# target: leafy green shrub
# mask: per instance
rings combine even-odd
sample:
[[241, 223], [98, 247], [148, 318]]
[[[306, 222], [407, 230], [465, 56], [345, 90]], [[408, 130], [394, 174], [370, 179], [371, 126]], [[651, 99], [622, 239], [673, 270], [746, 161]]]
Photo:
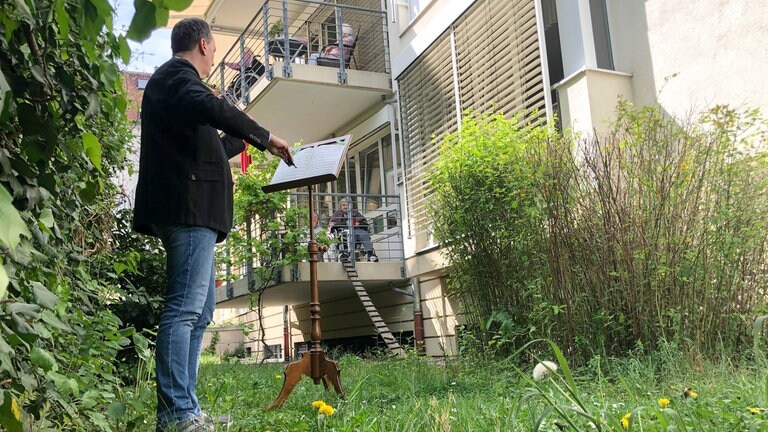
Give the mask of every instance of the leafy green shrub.
[[[470, 323], [479, 324], [482, 320], [484, 329], [504, 336], [504, 343], [514, 343], [529, 333], [531, 307], [535, 302], [536, 291], [546, 275], [546, 253], [541, 212], [537, 202], [536, 181], [539, 169], [526, 154], [546, 140], [546, 130], [539, 127], [522, 127], [500, 115], [469, 116], [464, 119], [460, 133], [447, 135], [430, 181], [435, 191], [432, 211], [435, 237], [441, 242], [451, 263], [449, 282], [450, 294], [462, 299], [463, 310]], [[503, 320], [488, 319], [500, 313], [507, 317]]]
[[479, 328], [487, 347], [513, 347], [533, 338], [551, 338], [584, 360], [595, 354], [624, 354], [639, 346], [655, 350], [665, 340], [695, 354], [749, 347], [753, 317], [766, 309], [764, 282], [768, 276], [768, 149], [763, 145], [768, 127], [756, 112], [738, 112], [719, 105], [696, 118], [678, 119], [667, 116], [659, 107], [636, 108], [622, 103], [609, 134], [581, 139], [524, 126], [499, 116], [469, 116], [460, 133], [446, 137], [434, 176], [434, 230], [452, 263], [448, 287], [461, 301], [470, 328]]

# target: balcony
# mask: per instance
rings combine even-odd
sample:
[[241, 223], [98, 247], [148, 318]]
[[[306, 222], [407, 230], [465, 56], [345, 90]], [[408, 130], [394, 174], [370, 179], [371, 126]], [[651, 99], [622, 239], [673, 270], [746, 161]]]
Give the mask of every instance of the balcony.
[[[354, 295], [353, 287], [341, 262], [341, 254], [351, 250], [358, 276], [370, 293], [403, 287], [408, 284], [405, 274], [400, 203], [397, 195], [352, 195], [352, 208], [357, 209], [365, 217], [371, 242], [379, 261], [369, 263], [358, 242], [342, 232], [332, 232], [329, 238], [330, 247], [318, 263], [319, 292], [321, 301]], [[277, 268], [276, 282], [271, 282], [264, 291], [262, 302], [264, 306], [276, 306], [301, 304], [309, 302], [309, 262], [304, 261]], [[247, 264], [234, 268], [224, 269], [234, 280], [216, 289], [216, 303], [218, 308], [233, 308], [248, 307], [251, 301], [247, 273]], [[315, 193], [314, 211], [318, 216], [318, 223], [315, 228], [316, 237], [320, 237], [320, 232], [326, 233], [333, 215], [340, 208], [339, 201], [350, 196], [345, 194]], [[290, 205], [307, 209], [308, 194], [295, 192], [290, 195]], [[308, 216], [300, 225], [308, 234], [309, 230]], [[259, 287], [263, 282], [254, 277], [251, 287]]]
[[[358, 117], [383, 104], [383, 100], [392, 95], [386, 11], [306, 0], [270, 0], [265, 2], [239, 35], [231, 47], [218, 46], [227, 50], [220, 63], [216, 65], [207, 80], [209, 86], [219, 89], [223, 97], [290, 142], [309, 142], [340, 134]], [[231, 28], [212, 24], [212, 28], [220, 41], [231, 40]], [[223, 2], [215, 12], [217, 17], [235, 13], [227, 9], [229, 2]]]

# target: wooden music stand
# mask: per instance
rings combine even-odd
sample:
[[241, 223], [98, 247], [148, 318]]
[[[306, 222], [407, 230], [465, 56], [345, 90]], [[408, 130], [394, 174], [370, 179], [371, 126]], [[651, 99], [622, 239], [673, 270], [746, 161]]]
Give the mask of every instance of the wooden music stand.
[[295, 167], [290, 167], [281, 161], [270, 184], [262, 188], [266, 193], [307, 186], [309, 191], [308, 206], [309, 206], [310, 238], [308, 246], [310, 274], [310, 307], [311, 329], [311, 348], [308, 355], [304, 352], [300, 360], [289, 363], [284, 372], [284, 381], [280, 394], [264, 411], [269, 411], [283, 404], [303, 375], [310, 377], [315, 384], [323, 383], [327, 390], [331, 385], [343, 399], [345, 395], [340, 378], [340, 370], [337, 362], [327, 359], [321, 348], [320, 307], [317, 274], [317, 266], [319, 250], [312, 225], [313, 197], [313, 185], [320, 183], [337, 180], [351, 140], [351, 134], [338, 138], [302, 145], [294, 156]]

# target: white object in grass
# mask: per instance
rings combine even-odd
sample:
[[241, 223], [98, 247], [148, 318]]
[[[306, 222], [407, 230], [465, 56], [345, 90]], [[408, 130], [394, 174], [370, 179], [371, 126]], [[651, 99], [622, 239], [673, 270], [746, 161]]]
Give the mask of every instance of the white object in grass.
[[533, 380], [538, 381], [545, 379], [550, 375], [550, 371], [555, 372], [558, 368], [557, 364], [551, 361], [542, 361], [535, 366], [533, 370]]

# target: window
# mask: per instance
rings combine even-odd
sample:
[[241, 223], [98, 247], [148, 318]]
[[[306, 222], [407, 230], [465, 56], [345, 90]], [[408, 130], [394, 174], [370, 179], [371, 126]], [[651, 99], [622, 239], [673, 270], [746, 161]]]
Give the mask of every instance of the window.
[[595, 54], [598, 68], [614, 70], [614, 65], [612, 53], [605, 0], [590, 0], [590, 11], [595, 50]]
[[411, 21], [412, 20], [419, 15], [420, 12], [424, 10], [431, 0], [408, 0], [410, 16]]
[[141, 78], [137, 79], [137, 88], [142, 90], [145, 89], [149, 79], [148, 79]]
[[282, 359], [282, 344], [275, 344], [273, 345], [266, 345], [264, 348], [264, 359]]
[[[364, 167], [363, 165], [364, 187], [363, 193], [370, 195], [380, 195], [384, 192], [382, 190], [381, 171], [379, 149], [378, 141], [363, 152]], [[380, 201], [377, 197], [366, 197], [364, 208], [364, 212], [372, 211], [379, 207]]]
[[396, 180], [397, 174], [396, 167], [399, 166], [399, 154], [395, 155], [398, 157], [398, 162], [396, 166], [394, 163], [393, 154], [392, 137], [388, 133], [382, 140], [382, 154], [383, 160], [384, 182], [384, 194], [393, 195], [397, 193], [395, 185], [396, 185]]
[[[357, 184], [356, 180], [357, 176], [356, 172], [357, 160], [355, 156], [350, 156], [344, 164], [344, 165], [335, 184], [335, 193], [347, 193], [353, 195], [357, 193]], [[347, 191], [347, 176], [349, 176], [350, 189]]]

